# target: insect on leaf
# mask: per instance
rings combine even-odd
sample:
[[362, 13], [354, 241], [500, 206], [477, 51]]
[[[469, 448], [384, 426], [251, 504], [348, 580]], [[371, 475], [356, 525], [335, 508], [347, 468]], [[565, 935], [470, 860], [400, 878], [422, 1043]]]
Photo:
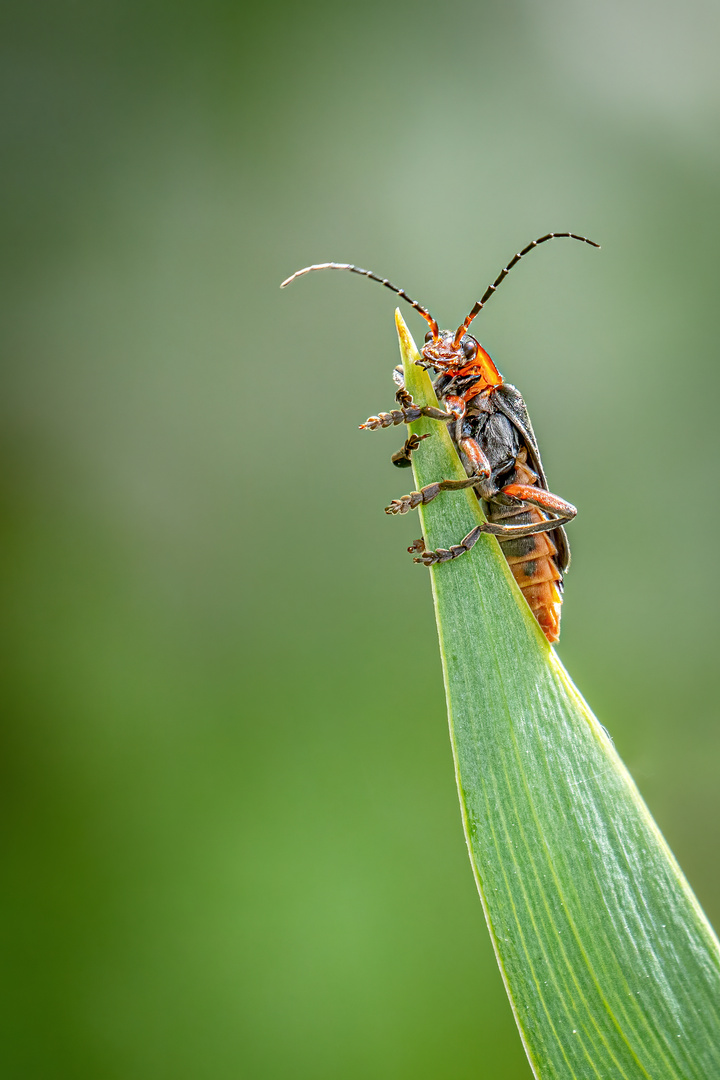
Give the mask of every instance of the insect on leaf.
[[[709, 1080], [720, 1077], [720, 946], [689, 886], [608, 737], [573, 684], [527, 606], [495, 539], [484, 534], [468, 555], [430, 568], [461, 810], [471, 862], [500, 969], [531, 1066], [540, 1080]], [[429, 548], [451, 547], [484, 519], [476, 495], [467, 490], [446, 493], [420, 509], [424, 538]], [[463, 478], [465, 473], [444, 424], [424, 417], [410, 426], [415, 434], [433, 433], [411, 457], [417, 488], [442, 478]], [[398, 310], [396, 316], [406, 386], [417, 404], [438, 405], [427, 373], [415, 363], [420, 355]]]

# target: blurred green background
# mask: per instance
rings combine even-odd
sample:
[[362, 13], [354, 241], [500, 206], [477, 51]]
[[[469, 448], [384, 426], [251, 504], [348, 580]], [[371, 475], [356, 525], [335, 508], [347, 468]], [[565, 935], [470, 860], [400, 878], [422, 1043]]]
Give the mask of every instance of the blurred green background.
[[[352, 261], [389, 277], [453, 327], [519, 246], [549, 230], [578, 230], [603, 244], [601, 253], [570, 241], [549, 245], [522, 263], [474, 329], [530, 406], [553, 490], [578, 505], [560, 655], [621, 751], [711, 918], [720, 916], [717, 649], [718, 424], [717, 296], [720, 184], [718, 6], [702, 0], [576, 0], [338, 4], [67, 1], [3, 6], [3, 368], [5, 692], [4, 1077], [84, 1080], [529, 1078], [465, 854], [454, 783], [427, 574], [404, 551], [419, 532], [416, 518], [388, 519], [381, 508], [410, 487], [388, 461], [403, 434], [357, 432], [368, 414], [392, 406], [397, 351], [390, 294], [349, 274], [314, 275], [279, 293], [279, 280], [310, 261]], [[420, 338], [425, 324], [406, 308]]]

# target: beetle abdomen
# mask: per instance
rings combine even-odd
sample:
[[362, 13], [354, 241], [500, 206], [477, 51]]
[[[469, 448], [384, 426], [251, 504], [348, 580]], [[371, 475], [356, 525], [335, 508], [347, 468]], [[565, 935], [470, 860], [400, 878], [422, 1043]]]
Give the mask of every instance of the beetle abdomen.
[[[562, 583], [562, 576], [555, 560], [557, 549], [548, 532], [500, 541], [501, 547], [515, 579], [546, 637], [551, 644], [559, 640], [562, 597], [557, 583]], [[541, 511], [535, 508], [514, 508], [491, 502], [488, 506], [488, 518], [493, 522], [518, 525], [547, 520]], [[534, 485], [538, 477], [524, 463], [524, 449], [516, 459], [513, 483]]]

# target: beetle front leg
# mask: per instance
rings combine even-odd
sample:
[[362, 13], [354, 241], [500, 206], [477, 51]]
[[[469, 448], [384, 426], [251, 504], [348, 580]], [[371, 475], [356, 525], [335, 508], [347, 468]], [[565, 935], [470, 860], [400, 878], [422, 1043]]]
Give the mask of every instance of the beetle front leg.
[[359, 426], [361, 430], [365, 429], [374, 430], [380, 428], [384, 428], [404, 423], [408, 424], [419, 419], [422, 415], [436, 420], [445, 421], [452, 419], [452, 415], [440, 409], [430, 406], [416, 406], [409, 394], [405, 396], [409, 404], [403, 403], [399, 409], [395, 409], [389, 412], [382, 412], [374, 416], [369, 417], [367, 421]]

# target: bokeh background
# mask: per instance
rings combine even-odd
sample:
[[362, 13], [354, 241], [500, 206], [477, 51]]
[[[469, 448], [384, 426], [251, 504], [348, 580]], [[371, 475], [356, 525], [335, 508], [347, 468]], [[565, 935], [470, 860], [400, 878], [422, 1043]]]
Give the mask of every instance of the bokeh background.
[[604, 245], [550, 244], [522, 264], [480, 318], [475, 331], [530, 406], [554, 491], [578, 505], [560, 655], [617, 744], [711, 918], [720, 918], [718, 731], [718, 206], [720, 202], [720, 8], [707, 0], [529, 0], [250, 4], [225, 0], [70, 0], [2, 6], [3, 427], [5, 676], [4, 1077], [102, 1080], [331, 1080], [528, 1080], [529, 1074], [490, 947], [461, 836], [427, 575], [404, 553], [418, 522], [386, 518], [381, 508], [409, 484], [388, 462], [403, 434], [357, 432], [366, 415], [393, 404], [393, 297], [352, 275], [314, 275], [279, 293], [279, 280], [314, 260], [353, 261], [390, 277], [453, 327], [518, 247], [549, 230], [578, 230]]

